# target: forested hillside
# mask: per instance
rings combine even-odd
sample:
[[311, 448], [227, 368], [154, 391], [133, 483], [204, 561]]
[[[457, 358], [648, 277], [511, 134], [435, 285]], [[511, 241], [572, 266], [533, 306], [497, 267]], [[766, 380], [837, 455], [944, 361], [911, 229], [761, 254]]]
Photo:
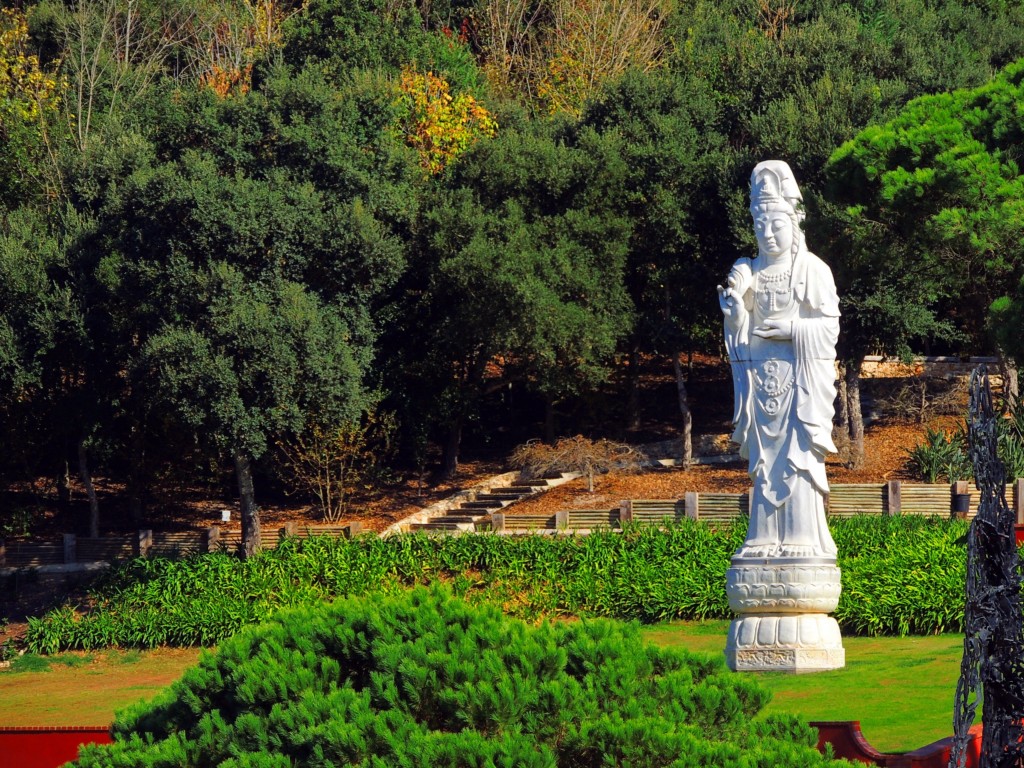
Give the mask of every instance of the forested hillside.
[[[304, 489], [326, 462], [367, 477], [373, 464], [451, 475], [467, 435], [480, 435], [487, 404], [517, 402], [516, 440], [579, 430], [581, 409], [605, 409], [604, 432], [617, 434], [634, 422], [641, 365], [675, 368], [682, 429], [689, 422], [682, 354], [720, 351], [715, 287], [736, 257], [756, 249], [746, 210], [749, 172], [757, 161], [777, 156], [793, 166], [809, 209], [809, 245], [832, 265], [843, 301], [842, 354], [850, 403], [844, 427], [858, 434], [857, 375], [864, 354], [932, 348], [1018, 356], [1021, 280], [1019, 65], [1000, 71], [1024, 55], [1024, 6], [998, 0], [437, 0], [44, 0], [6, 3], [0, 14], [0, 483], [52, 477], [59, 495], [74, 472], [90, 494], [92, 531], [102, 514], [91, 485], [96, 474], [117, 478], [137, 518], [153, 484], [235, 474], [248, 543], [258, 541], [257, 489]], [[966, 88], [976, 90], [911, 104], [915, 97]]]

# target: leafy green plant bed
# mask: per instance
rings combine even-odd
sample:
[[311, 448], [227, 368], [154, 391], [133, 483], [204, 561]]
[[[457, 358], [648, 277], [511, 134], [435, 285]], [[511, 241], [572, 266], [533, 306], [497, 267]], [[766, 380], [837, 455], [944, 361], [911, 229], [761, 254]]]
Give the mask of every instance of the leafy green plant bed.
[[[93, 588], [91, 609], [83, 615], [69, 605], [30, 621], [26, 640], [31, 651], [40, 652], [120, 646], [211, 645], [244, 627], [264, 620], [280, 609], [371, 592], [394, 594], [416, 584], [443, 582], [472, 602], [487, 602], [522, 618], [565, 615], [637, 619], [644, 622], [729, 617], [724, 582], [730, 556], [744, 538], [743, 520], [721, 531], [685, 520], [664, 530], [633, 528], [621, 533], [598, 533], [585, 536], [471, 536], [432, 538], [420, 535], [379, 538], [294, 540], [244, 561], [221, 553], [180, 560], [135, 560], [102, 578]], [[863, 517], [832, 522], [843, 571], [843, 594], [836, 615], [847, 634], [924, 634], [961, 629], [965, 549], [957, 542], [967, 531], [963, 522], [913, 517]]]
[[[959, 676], [963, 645], [963, 635], [945, 634], [897, 638], [845, 636], [846, 665], [842, 670], [803, 675], [764, 673], [753, 675], [757, 681], [773, 692], [772, 700], [764, 709], [765, 713], [789, 713], [811, 720], [858, 720], [869, 743], [882, 752], [903, 752], [916, 749], [952, 734], [953, 693]], [[677, 622], [646, 627], [641, 631], [644, 638], [659, 645], [722, 655], [729, 622], [724, 620], [704, 622]]]
[[290, 611], [263, 625], [247, 628], [207, 655], [162, 697], [121, 714], [113, 726], [115, 745], [85, 747], [77, 764], [82, 768], [199, 765], [499, 766], [535, 767], [621, 765], [650, 766], [840, 766], [816, 753], [814, 731], [793, 716], [756, 717], [771, 695], [752, 678], [728, 673], [722, 661], [643, 643], [636, 625], [607, 621], [545, 622], [536, 627], [508, 617], [492, 606], [474, 606], [439, 588], [421, 588], [390, 598], [367, 597]]

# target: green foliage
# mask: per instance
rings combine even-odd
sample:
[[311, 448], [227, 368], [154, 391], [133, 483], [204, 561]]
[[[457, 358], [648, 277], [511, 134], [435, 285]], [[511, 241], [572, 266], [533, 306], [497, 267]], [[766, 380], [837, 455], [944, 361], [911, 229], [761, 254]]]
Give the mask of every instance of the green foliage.
[[918, 477], [926, 483], [935, 483], [940, 481], [951, 482], [972, 478], [973, 470], [968, 451], [965, 431], [961, 429], [954, 433], [928, 428], [923, 442], [908, 450], [908, 468]]
[[1009, 481], [1024, 477], [1024, 408], [1019, 403], [1011, 409], [1006, 418], [997, 421], [998, 439], [997, 437], [998, 454], [1004, 465], [1006, 476]]
[[1024, 359], [1024, 339], [1019, 331], [1024, 325], [1024, 276], [1020, 281], [1009, 289], [1008, 294], [997, 298], [989, 308], [989, 326], [1000, 348], [1019, 365]]
[[[956, 304], [959, 325], [980, 336], [992, 302], [1019, 282], [1024, 266], [1019, 244], [1024, 225], [1021, 214], [1024, 180], [1016, 161], [1022, 126], [1015, 106], [1021, 98], [1024, 63], [1017, 62], [981, 87], [915, 99], [891, 122], [866, 129], [837, 150], [829, 162], [836, 199], [847, 206], [853, 251], [899, 254], [894, 266], [931, 293], [932, 304], [943, 295]], [[996, 318], [1012, 322], [1006, 302], [992, 307]], [[1015, 347], [1004, 331], [1001, 340]]]
[[824, 766], [831, 763], [817, 753], [810, 728], [793, 718], [750, 723], [767, 701], [768, 693], [751, 680], [727, 673], [723, 662], [642, 644], [637, 627], [600, 621], [529, 625], [505, 617], [494, 607], [472, 606], [445, 591], [420, 589], [392, 599], [356, 599], [286, 613], [259, 628], [249, 628], [208, 654], [161, 698], [120, 715], [114, 726], [115, 745], [84, 749], [78, 766], [267, 765], [570, 766], [621, 764], [644, 766], [720, 765]]
[[352, 71], [373, 70], [396, 73], [406, 65], [414, 65], [421, 71], [444, 75], [457, 91], [476, 90], [483, 84], [480, 72], [468, 47], [455, 37], [426, 29], [417, 4], [406, 0], [391, 3], [384, 0], [311, 0], [282, 24], [284, 59], [298, 69], [311, 64], [321, 67], [337, 82], [343, 82]]
[[[927, 428], [924, 442], [909, 450], [908, 468], [925, 482], [932, 483], [942, 481], [950, 482], [973, 478], [973, 470], [967, 439], [966, 420], [953, 433]], [[996, 422], [998, 454], [1004, 465], [1006, 476], [1010, 481], [1024, 476], [1024, 410], [1018, 405]]]
[[591, 131], [566, 139], [554, 125], [535, 124], [501, 131], [495, 139], [478, 142], [443, 176], [443, 183], [428, 197], [418, 256], [401, 280], [397, 321], [388, 340], [400, 352], [388, 362], [396, 390], [407, 397], [405, 422], [426, 424], [455, 436], [478, 413], [485, 386], [515, 382], [553, 402], [592, 391], [606, 380], [616, 345], [632, 325], [632, 308], [622, 281], [629, 224], [613, 204], [626, 169], [609, 142]]
[[[608, 386], [615, 359], [670, 356], [687, 349], [717, 350], [719, 316], [712, 290], [738, 254], [753, 252], [745, 192], [750, 166], [767, 156], [785, 157], [795, 169], [811, 212], [809, 241], [834, 267], [843, 302], [843, 358], [854, 361], [871, 348], [903, 354], [921, 337], [982, 339], [981, 317], [995, 298], [991, 324], [1008, 354], [1016, 354], [1020, 274], [1016, 163], [1018, 67], [979, 90], [995, 70], [1024, 54], [1024, 8], [1018, 3], [899, 0], [767, 4], [730, 0], [620, 6], [648, 52], [595, 88], [576, 89], [577, 75], [598, 72], [582, 57], [589, 35], [576, 20], [606, 21], [580, 0], [539, 4], [357, 0], [186, 3], [182, 0], [42, 0], [7, 30], [16, 78], [4, 86], [20, 119], [0, 125], [0, 199], [0, 471], [26, 479], [57, 474], [80, 446], [84, 463], [124, 484], [138, 514], [147, 482], [159, 475], [185, 479], [180, 458], [185, 449], [207, 466], [222, 462], [227, 449], [247, 463], [304, 424], [358, 419], [376, 389], [400, 418], [405, 455], [428, 456], [428, 443], [445, 440], [446, 470], [454, 470], [462, 433], [482, 421], [483, 398], [507, 391], [507, 402], [545, 404], [549, 425]], [[403, 68], [450, 82], [452, 104], [474, 104], [501, 124], [497, 138], [441, 137], [444, 170], [426, 179], [400, 131], [403, 106], [396, 97]], [[544, 67], [507, 83], [534, 105], [541, 85], [568, 86], [581, 117], [545, 118], [490, 94], [484, 76], [540, 51]], [[830, 175], [857, 199], [821, 197], [833, 148], [870, 124], [892, 120], [910, 97], [962, 87], [977, 89], [917, 103], [898, 122], [862, 134], [852, 170], [839, 154]], [[436, 123], [415, 124], [421, 146], [434, 146]]]
[[[287, 540], [278, 548], [243, 561], [222, 553], [177, 560], [134, 560], [101, 579], [92, 590], [93, 609], [81, 616], [68, 605], [29, 621], [28, 648], [39, 653], [112, 646], [207, 645], [219, 642], [248, 624], [260, 622], [281, 608], [310, 605], [345, 595], [394, 594], [416, 584], [445, 582], [471, 602], [494, 604], [513, 615], [527, 617], [570, 615], [642, 620], [725, 618], [730, 615], [723, 585], [732, 554], [743, 541], [746, 521], [740, 520], [721, 532], [687, 520], [662, 530], [629, 526], [623, 533], [597, 533], [576, 537], [511, 537], [482, 535], [434, 539], [419, 535], [349, 540], [317, 537], [301, 541]], [[872, 634], [922, 633], [957, 630], [961, 624], [964, 575], [963, 522], [934, 519], [864, 517], [830, 522], [839, 549], [845, 587], [837, 616], [847, 631]]]
[[839, 564], [842, 570], [842, 592], [835, 616], [845, 632], [870, 635], [931, 634], [962, 631], [966, 556], [964, 541], [968, 522], [915, 516], [865, 517], [830, 523], [840, 553]]

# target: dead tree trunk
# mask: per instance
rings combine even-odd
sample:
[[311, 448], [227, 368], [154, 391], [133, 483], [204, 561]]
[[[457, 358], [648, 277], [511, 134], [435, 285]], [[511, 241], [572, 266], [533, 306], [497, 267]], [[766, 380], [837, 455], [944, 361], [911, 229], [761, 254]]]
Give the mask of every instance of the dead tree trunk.
[[251, 460], [242, 450], [236, 449], [233, 454], [239, 493], [242, 530], [242, 548], [241, 553], [243, 557], [248, 557], [254, 554], [260, 547], [261, 535], [259, 513], [255, 503], [254, 489]]

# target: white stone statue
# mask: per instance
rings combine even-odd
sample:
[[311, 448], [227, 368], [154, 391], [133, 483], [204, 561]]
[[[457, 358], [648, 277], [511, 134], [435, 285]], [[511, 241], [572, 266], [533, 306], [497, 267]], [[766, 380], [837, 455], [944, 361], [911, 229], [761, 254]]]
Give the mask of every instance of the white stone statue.
[[741, 445], [741, 455], [748, 460], [753, 489], [750, 525], [745, 545], [737, 554], [747, 557], [835, 557], [836, 548], [826, 525], [824, 500], [829, 491], [825, 471], [825, 454], [836, 451], [831, 435], [835, 395], [835, 346], [839, 329], [838, 298], [830, 268], [806, 249], [800, 225], [803, 219], [801, 195], [787, 163], [768, 160], [757, 165], [751, 177], [751, 211], [760, 252], [755, 259], [741, 258], [730, 271], [726, 287], [717, 286], [725, 321], [725, 339], [733, 372], [735, 400], [733, 440]]
[[788, 164], [775, 160], [758, 163], [751, 176], [751, 211], [759, 248], [756, 259], [740, 258], [718, 290], [734, 382], [734, 438], [748, 462], [752, 486], [749, 529], [743, 546], [735, 553], [726, 579], [730, 605], [738, 615], [731, 627], [725, 656], [733, 669], [806, 671], [842, 667], [845, 660], [837, 623], [827, 615], [838, 603], [840, 580], [835, 544], [826, 525], [825, 502], [828, 492], [824, 457], [836, 450], [831, 437], [835, 390], [835, 346], [839, 329], [838, 299], [830, 267], [806, 249], [801, 224], [804, 217], [801, 195]]

